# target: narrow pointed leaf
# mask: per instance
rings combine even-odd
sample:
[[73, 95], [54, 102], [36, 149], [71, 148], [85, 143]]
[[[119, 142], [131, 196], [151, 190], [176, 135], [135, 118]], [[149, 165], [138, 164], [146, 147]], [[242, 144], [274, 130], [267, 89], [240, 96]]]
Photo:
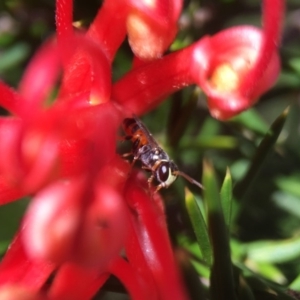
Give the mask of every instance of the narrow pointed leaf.
[[261, 241], [249, 243], [248, 245], [245, 245], [246, 254], [248, 258], [254, 261], [259, 262], [279, 263], [288, 262], [295, 259], [299, 258], [300, 254], [300, 237], [296, 237], [291, 239], [286, 240], [272, 241]]
[[287, 283], [287, 279], [286, 278], [280, 269], [275, 265], [271, 263], [260, 262], [258, 263], [253, 262], [253, 266], [252, 263], [252, 262], [249, 263], [254, 267], [255, 271], [265, 278], [272, 281], [282, 285]]
[[292, 282], [289, 286], [289, 288], [297, 291], [300, 291], [300, 273]]
[[[300, 218], [300, 204], [299, 197], [293, 195], [289, 193], [279, 191], [274, 193], [272, 198], [278, 207], [284, 210], [290, 214], [298, 218]], [[298, 186], [299, 188], [299, 184], [298, 182]]]
[[210, 269], [209, 269], [201, 263], [199, 261], [195, 260], [192, 259], [191, 262], [197, 273], [197, 274], [201, 276], [201, 278], [203, 278], [208, 279], [210, 275]]
[[198, 206], [194, 197], [190, 191], [186, 188], [185, 193], [186, 194], [185, 199], [187, 210], [192, 223], [193, 227], [200, 250], [202, 254], [203, 260], [209, 265], [211, 265], [212, 261], [212, 253], [209, 238], [207, 227], [203, 216]]
[[228, 228], [230, 228], [231, 217], [232, 209], [232, 181], [230, 171], [228, 167], [226, 173], [225, 177], [221, 190], [221, 200], [222, 206], [225, 222]]
[[293, 300], [295, 299], [289, 296], [285, 293], [286, 289], [278, 286], [274, 284], [274, 285], [269, 284], [269, 282], [265, 282], [265, 281], [253, 276], [251, 276], [246, 278], [246, 280], [252, 291], [255, 296], [255, 299], [258, 300], [276, 299], [283, 300]]
[[191, 140], [183, 139], [181, 145], [180, 144], [180, 149], [198, 148], [205, 149], [235, 149], [238, 145], [238, 140], [235, 138], [231, 136], [220, 135], [217, 135], [213, 136], [201, 136], [195, 140]]
[[247, 173], [241, 181], [235, 186], [234, 190], [234, 194], [237, 200], [241, 201], [250, 187], [258, 173], [263, 163], [271, 150], [275, 144], [280, 133], [284, 125], [289, 111], [289, 107], [284, 110], [282, 114], [274, 121], [269, 130], [261, 142], [257, 149]]
[[208, 162], [204, 162], [203, 183], [205, 187], [204, 194], [204, 198], [207, 206], [208, 224], [209, 232], [213, 250], [213, 265], [211, 275], [210, 291], [212, 300], [226, 300], [230, 299], [235, 300], [236, 298], [231, 258], [229, 242], [228, 231], [225, 222], [220, 199], [219, 190], [212, 166]]

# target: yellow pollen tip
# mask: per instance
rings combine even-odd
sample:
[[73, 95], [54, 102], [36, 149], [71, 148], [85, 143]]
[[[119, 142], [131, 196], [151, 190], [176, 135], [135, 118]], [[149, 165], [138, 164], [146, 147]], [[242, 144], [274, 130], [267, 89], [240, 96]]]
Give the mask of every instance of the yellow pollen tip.
[[224, 63], [216, 68], [213, 73], [210, 79], [210, 83], [218, 90], [222, 92], [229, 92], [235, 90], [238, 86], [240, 81], [239, 78], [239, 74], [232, 68], [230, 64], [226, 63]]

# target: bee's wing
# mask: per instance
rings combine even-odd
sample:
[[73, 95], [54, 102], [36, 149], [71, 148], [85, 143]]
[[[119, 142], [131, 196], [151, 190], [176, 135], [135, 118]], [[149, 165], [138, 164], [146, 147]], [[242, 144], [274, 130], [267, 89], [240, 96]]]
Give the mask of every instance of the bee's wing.
[[136, 122], [143, 132], [143, 133], [146, 137], [149, 145], [153, 148], [158, 148], [159, 146], [155, 139], [154, 139], [152, 135], [148, 129], [142, 122], [140, 119], [138, 119], [134, 114], [134, 118]]

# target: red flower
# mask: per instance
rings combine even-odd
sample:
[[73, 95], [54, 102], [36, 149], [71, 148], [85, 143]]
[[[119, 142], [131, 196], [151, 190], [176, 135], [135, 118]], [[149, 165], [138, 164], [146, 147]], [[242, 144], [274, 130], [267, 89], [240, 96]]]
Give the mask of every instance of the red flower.
[[[115, 151], [117, 130], [123, 118], [135, 114], [140, 115], [154, 108], [169, 94], [188, 85], [197, 83], [208, 94], [208, 106], [213, 116], [222, 119], [228, 118], [253, 105], [257, 98], [273, 84], [279, 71], [278, 55], [276, 51], [283, 1], [265, 0], [265, 28], [261, 30], [251, 27], [238, 27], [229, 29], [210, 37], [206, 37], [186, 48], [171, 54], [163, 55], [176, 34], [176, 24], [182, 5], [181, 1], [137, 1], [131, 0], [105, 1], [96, 18], [86, 33], [77, 33], [72, 26], [72, 0], [57, 0], [57, 41], [51, 40], [45, 43], [28, 66], [17, 93], [0, 81], [0, 104], [10, 112], [13, 116], [0, 118], [0, 152], [6, 154], [0, 157], [0, 204], [16, 200], [24, 196], [32, 196], [31, 203], [23, 219], [21, 227], [0, 265], [0, 294], [9, 297], [35, 299], [89, 299], [102, 287], [111, 273], [119, 278], [133, 299], [187, 299], [186, 293], [175, 262], [166, 226], [162, 201], [159, 194], [149, 195], [147, 182], [141, 173], [131, 172], [129, 164], [120, 158]], [[137, 56], [135, 67], [116, 83], [111, 82], [111, 65], [115, 54], [127, 33], [133, 53]], [[63, 72], [57, 98], [47, 105], [49, 94], [55, 86], [61, 68]], [[117, 30], [109, 30], [112, 24]]]

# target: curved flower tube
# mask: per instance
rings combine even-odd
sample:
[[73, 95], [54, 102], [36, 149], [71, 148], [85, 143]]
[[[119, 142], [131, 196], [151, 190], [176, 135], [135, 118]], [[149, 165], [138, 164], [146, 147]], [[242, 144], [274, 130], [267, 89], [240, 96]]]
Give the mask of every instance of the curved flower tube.
[[57, 36], [59, 43], [63, 42], [73, 35], [73, 26], [72, 22], [73, 20], [73, 1], [71, 0], [56, 0], [56, 11], [55, 13], [56, 27]]
[[21, 113], [22, 107], [20, 104], [21, 100], [21, 98], [19, 94], [11, 88], [4, 83], [5, 82], [0, 81], [0, 96], [1, 94], [0, 103], [1, 107], [5, 109], [13, 114], [17, 115]]
[[65, 263], [59, 268], [49, 291], [48, 294], [49, 299], [72, 299], [76, 300], [85, 299], [91, 299], [108, 278], [110, 273], [104, 273], [100, 275], [96, 269], [83, 267], [77, 264], [71, 263]]
[[63, 81], [59, 94], [59, 98], [68, 99], [85, 92], [89, 92], [89, 103], [93, 105], [108, 102], [110, 95], [111, 84], [110, 71], [110, 66], [108, 58], [103, 48], [103, 44], [99, 43], [99, 39], [93, 39], [85, 35], [77, 33], [73, 30], [72, 20], [73, 4], [73, 0], [56, 0], [56, 22], [58, 46], [64, 70]]
[[[239, 26], [221, 32], [211, 38], [206, 48], [198, 49], [194, 52], [194, 64], [192, 70], [194, 79], [204, 91], [208, 98], [208, 107], [212, 116], [218, 119], [225, 120], [247, 109], [257, 102], [259, 96], [271, 87], [275, 82], [278, 76], [280, 70], [280, 66], [278, 54], [274, 51], [268, 57], [269, 63], [262, 69], [259, 65], [260, 75], [259, 80], [256, 79], [255, 84], [249, 82], [248, 86], [243, 83], [254, 72], [252, 70], [257, 64], [264, 39], [263, 32], [254, 27], [246, 26]], [[196, 68], [202, 65], [202, 68]]]
[[64, 71], [62, 85], [59, 92], [59, 98], [65, 100], [84, 93], [89, 93], [89, 104], [95, 105], [107, 102], [110, 100], [111, 86], [110, 66], [105, 54], [98, 44], [93, 41], [86, 36], [77, 34], [70, 38], [67, 39], [69, 46], [65, 47], [65, 43], [60, 44], [60, 52], [65, 59], [64, 62]]
[[[134, 176], [127, 186], [126, 194], [127, 202], [136, 212], [137, 217], [131, 216], [131, 220], [134, 230], [132, 234], [136, 235], [143, 254], [145, 255], [145, 261], [153, 278], [156, 289], [159, 295], [157, 299], [166, 299], [169, 297], [180, 300], [187, 299], [186, 291], [183, 289], [182, 280], [175, 265], [173, 253], [171, 246], [168, 240], [168, 235], [166, 225], [160, 203], [161, 199], [159, 199], [155, 196], [155, 201], [152, 201], [142, 188], [138, 186], [139, 176], [134, 181]], [[131, 248], [127, 248], [127, 249], [129, 259], [136, 254], [130, 252]], [[141, 186], [145, 184], [146, 180], [143, 180]], [[155, 299], [153, 293], [150, 299]]]
[[20, 108], [24, 110], [23, 114], [27, 113], [28, 114], [35, 115], [37, 109], [42, 108], [48, 96], [51, 91], [60, 71], [60, 63], [59, 54], [57, 46], [53, 40], [50, 40], [43, 45], [36, 54], [34, 58], [32, 59], [23, 76], [19, 86], [19, 92], [23, 99]]
[[52, 262], [48, 261], [33, 259], [29, 256], [24, 247], [22, 236], [22, 232], [19, 232], [14, 239], [1, 262], [0, 267], [0, 286], [12, 285], [23, 286], [32, 291], [37, 291], [41, 288], [56, 266]]
[[[12, 188], [23, 180], [22, 187], [23, 191], [32, 192], [59, 174], [59, 169], [65, 173], [66, 169], [61, 162], [65, 156], [61, 151], [68, 150], [60, 146], [64, 144], [76, 143], [76, 134], [83, 138], [82, 134], [93, 143], [94, 137], [86, 126], [98, 127], [99, 131], [104, 125], [109, 132], [100, 131], [99, 139], [103, 134], [103, 139], [109, 142], [110, 147], [102, 157], [107, 160], [115, 150], [115, 135], [120, 119], [120, 115], [115, 107], [110, 104], [91, 110], [90, 106], [102, 101], [106, 102], [110, 93], [110, 73], [107, 59], [101, 60], [99, 54], [100, 48], [95, 52], [93, 48], [96, 44], [87, 41], [82, 47], [86, 57], [93, 51], [93, 56], [89, 59], [93, 61], [92, 57], [98, 57], [97, 63], [93, 63], [94, 67], [92, 77], [83, 72], [88, 79], [86, 85], [74, 84], [74, 76], [69, 74], [74, 74], [73, 69], [65, 76], [65, 83], [69, 86], [76, 87], [71, 89], [63, 85], [60, 99], [64, 99], [63, 104], [58, 101], [48, 109], [44, 111], [42, 105], [45, 100], [50, 88], [55, 84], [60, 64], [57, 55], [58, 48], [51, 42], [47, 42], [36, 55], [29, 65], [20, 85], [20, 90], [22, 97], [18, 96], [11, 90], [1, 84], [3, 96], [6, 96], [3, 106], [18, 114], [23, 120], [4, 117], [0, 123], [0, 137], [7, 142], [0, 144], [1, 151], [8, 154], [0, 158], [0, 170], [2, 170], [2, 177], [7, 179]], [[79, 158], [82, 154], [78, 143], [71, 149], [78, 153], [75, 160], [82, 162], [86, 156]], [[75, 71], [76, 82], [82, 83], [82, 79]], [[77, 169], [84, 166], [73, 161], [71, 165], [76, 165]], [[86, 139], [81, 147], [82, 151], [86, 151]], [[78, 37], [73, 37], [76, 42], [83, 41]], [[70, 151], [68, 151], [68, 165], [70, 165]], [[112, 127], [106, 127], [108, 119]], [[68, 92], [67, 96], [63, 97]], [[15, 103], [19, 104], [20, 108]]]
[[26, 196], [26, 195], [27, 194], [20, 190], [18, 186], [15, 186], [13, 187], [8, 180], [1, 175], [0, 178], [0, 200], [1, 198], [0, 204], [3, 205]]
[[143, 287], [144, 287], [140, 279], [136, 273], [134, 267], [123, 259], [119, 258], [114, 261], [109, 267], [109, 271], [121, 281], [130, 293], [131, 297], [136, 300], [143, 299], [155, 299], [150, 297], [150, 296]]
[[208, 107], [213, 117], [223, 120], [230, 118], [255, 104], [261, 94], [267, 90], [275, 83], [280, 70], [279, 57], [276, 50], [279, 42], [280, 30], [280, 25], [284, 9], [284, 4], [282, 0], [270, 1], [266, 0], [264, 4], [265, 22], [265, 30], [260, 30], [254, 27], [242, 26], [227, 29], [211, 37], [205, 37], [187, 48], [165, 56], [161, 59], [140, 66], [134, 69], [113, 85], [112, 98], [117, 102], [125, 106], [129, 114], [142, 114], [152, 109], [160, 103], [170, 94], [191, 84], [198, 84], [208, 96]]
[[257, 101], [259, 96], [273, 85], [280, 71], [279, 58], [277, 52], [272, 52], [269, 63], [262, 76], [253, 87], [250, 94], [249, 89], [241, 90], [243, 79], [256, 61], [263, 41], [263, 32], [254, 27], [242, 26], [225, 30], [210, 38], [206, 37], [187, 48], [165, 56], [160, 60], [143, 65], [134, 69], [113, 85], [112, 95], [113, 99], [125, 106], [129, 112], [136, 114], [142, 114], [150, 110], [161, 102], [168, 95], [191, 84], [198, 84], [208, 96], [208, 104], [211, 114], [217, 119], [227, 119], [250, 107]]
[[[91, 25], [88, 32], [89, 36], [98, 41], [103, 45], [109, 59], [112, 60], [117, 50], [124, 39], [127, 32], [131, 48], [135, 55], [141, 59], [150, 60], [161, 56], [167, 49], [173, 40], [177, 32], [177, 22], [182, 6], [182, 0], [174, 0], [176, 1], [164, 0], [156, 1], [132, 0], [128, 1], [124, 0], [105, 0], [95, 20]], [[111, 32], [111, 23], [116, 29], [109, 35], [106, 33]]]

